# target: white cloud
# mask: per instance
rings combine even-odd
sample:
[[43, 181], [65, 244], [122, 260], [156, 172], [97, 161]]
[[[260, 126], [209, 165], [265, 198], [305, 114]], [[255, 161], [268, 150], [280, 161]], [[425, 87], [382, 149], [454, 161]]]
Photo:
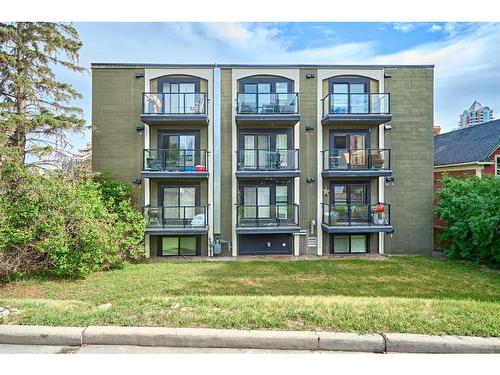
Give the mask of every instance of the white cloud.
[[435, 24], [434, 24], [430, 27], [429, 27], [427, 31], [432, 33], [441, 31], [443, 28], [443, 26]]
[[417, 26], [417, 24], [413, 23], [394, 23], [393, 27], [394, 27], [395, 30], [405, 33], [407, 33], [414, 30]]
[[[500, 24], [463, 24], [447, 23], [442, 26], [443, 38], [437, 41], [423, 43], [395, 53], [383, 54], [378, 53], [379, 42], [371, 40], [353, 43], [343, 43], [325, 36], [320, 47], [312, 43], [310, 47], [297, 48], [294, 37], [283, 32], [279, 24], [245, 23], [218, 23], [198, 24], [168, 23], [164, 24], [135, 24], [131, 27], [126, 24], [115, 24], [106, 26], [114, 32], [99, 31], [100, 38], [91, 38], [94, 43], [87, 43], [83, 34], [84, 48], [82, 52], [82, 60], [88, 63], [91, 59], [95, 62], [208, 63], [223, 63], [342, 64], [435, 64], [435, 120], [443, 126], [443, 130], [448, 130], [456, 126], [459, 114], [476, 98], [484, 105], [488, 105], [500, 113], [500, 62], [496, 49], [500, 44]], [[428, 24], [402, 23], [399, 31], [414, 29]], [[92, 24], [87, 33], [96, 33]], [[133, 48], [133, 59], [129, 48]], [[90, 96], [90, 86], [86, 90]]]

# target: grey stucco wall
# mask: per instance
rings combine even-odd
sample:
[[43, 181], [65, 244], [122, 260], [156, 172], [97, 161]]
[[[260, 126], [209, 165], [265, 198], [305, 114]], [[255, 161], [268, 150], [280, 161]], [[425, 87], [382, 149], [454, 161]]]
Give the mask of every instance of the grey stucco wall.
[[391, 203], [391, 219], [395, 230], [394, 234], [386, 236], [386, 254], [401, 254], [430, 255], [432, 251], [433, 221], [432, 209], [433, 193], [433, 157], [434, 153], [433, 132], [433, 68], [394, 68], [385, 70], [393, 77], [385, 79], [385, 89], [391, 94], [392, 122], [392, 130], [385, 132], [385, 146], [391, 149], [391, 164], [395, 182], [386, 186], [386, 202]]

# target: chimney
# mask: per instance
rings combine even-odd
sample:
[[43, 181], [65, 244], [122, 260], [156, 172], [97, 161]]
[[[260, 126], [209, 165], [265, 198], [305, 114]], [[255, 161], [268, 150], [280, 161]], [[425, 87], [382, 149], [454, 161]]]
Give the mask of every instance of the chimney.
[[434, 125], [433, 129], [434, 131], [434, 135], [439, 135], [441, 130], [441, 127], [438, 125]]

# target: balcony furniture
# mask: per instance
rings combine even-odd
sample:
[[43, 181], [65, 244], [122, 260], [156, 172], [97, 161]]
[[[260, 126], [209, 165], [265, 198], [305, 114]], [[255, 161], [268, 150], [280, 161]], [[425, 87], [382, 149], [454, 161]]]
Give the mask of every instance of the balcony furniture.
[[270, 104], [266, 105], [262, 105], [262, 108], [261, 113], [275, 113], [277, 112], [274, 105]]
[[149, 212], [149, 221], [148, 226], [160, 226], [161, 224], [161, 215], [162, 217], [161, 211], [155, 210]]
[[382, 168], [384, 164], [384, 160], [381, 155], [380, 152], [374, 152], [370, 154], [371, 162], [371, 167], [374, 169], [380, 169]]
[[253, 113], [255, 112], [253, 107], [250, 105], [242, 104], [240, 110], [241, 113]]
[[147, 169], [149, 170], [158, 171], [162, 169], [162, 161], [157, 158], [147, 158], [146, 161]]
[[201, 227], [205, 226], [205, 215], [203, 214], [198, 214], [194, 216], [191, 221], [191, 226], [194, 227]]
[[147, 100], [148, 102], [148, 106], [150, 113], [156, 114], [161, 113], [162, 102], [161, 102], [160, 98], [156, 95], [150, 96], [152, 95], [148, 95]]

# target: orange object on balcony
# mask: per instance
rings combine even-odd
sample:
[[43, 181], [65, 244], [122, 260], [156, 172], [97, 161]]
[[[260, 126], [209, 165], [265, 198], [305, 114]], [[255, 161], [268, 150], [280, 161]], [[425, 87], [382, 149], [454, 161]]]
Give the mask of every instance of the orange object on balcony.
[[206, 167], [202, 165], [196, 165], [195, 168], [196, 172], [204, 172], [206, 171]]
[[385, 210], [385, 208], [383, 204], [377, 204], [375, 207], [375, 212], [379, 213], [383, 213]]

